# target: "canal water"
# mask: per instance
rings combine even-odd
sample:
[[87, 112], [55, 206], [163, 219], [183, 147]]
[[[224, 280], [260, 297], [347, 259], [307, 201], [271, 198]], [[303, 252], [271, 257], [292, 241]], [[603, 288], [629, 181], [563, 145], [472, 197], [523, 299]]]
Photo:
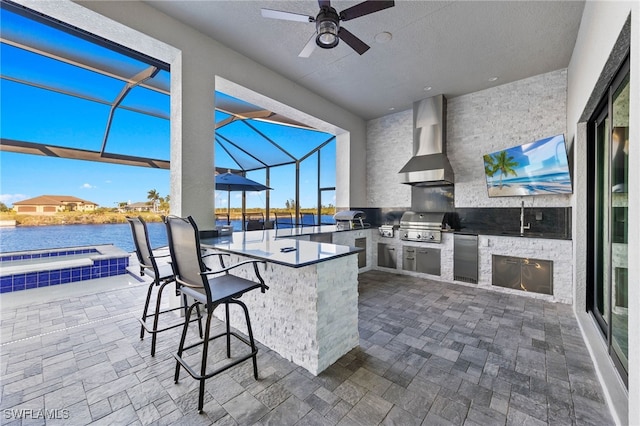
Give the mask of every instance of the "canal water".
[[[128, 252], [134, 252], [134, 246], [129, 223], [123, 224], [81, 225], [66, 225], [23, 227], [19, 226], [13, 227], [0, 227], [0, 253], [32, 250], [95, 245], [112, 244]], [[151, 246], [155, 248], [168, 245], [164, 223], [147, 223]], [[241, 220], [232, 220], [231, 224], [235, 230], [241, 230]], [[332, 216], [322, 216], [323, 222], [332, 220]]]
[[[9, 252], [56, 248], [71, 247], [107, 244], [112, 244], [128, 252], [135, 251], [129, 223], [123, 224], [83, 225], [66, 225], [22, 227], [0, 227], [0, 252], [4, 253]], [[167, 245], [166, 229], [163, 223], [147, 223], [151, 245], [155, 248]]]

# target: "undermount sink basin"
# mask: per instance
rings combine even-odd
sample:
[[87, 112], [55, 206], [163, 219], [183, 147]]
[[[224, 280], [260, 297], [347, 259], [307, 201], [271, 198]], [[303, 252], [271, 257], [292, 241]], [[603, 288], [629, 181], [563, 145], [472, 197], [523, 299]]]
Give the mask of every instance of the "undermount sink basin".
[[501, 234], [499, 235], [518, 237], [539, 237], [543, 236], [543, 233], [537, 232], [526, 232], [522, 235], [518, 232], [508, 232], [504, 231], [499, 233]]

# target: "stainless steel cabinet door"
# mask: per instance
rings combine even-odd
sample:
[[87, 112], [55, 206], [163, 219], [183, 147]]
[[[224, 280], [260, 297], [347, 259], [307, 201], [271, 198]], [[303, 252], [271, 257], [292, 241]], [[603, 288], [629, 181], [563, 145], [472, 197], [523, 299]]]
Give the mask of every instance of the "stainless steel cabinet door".
[[416, 271], [433, 275], [441, 275], [440, 259], [441, 261], [441, 253], [440, 249], [430, 248], [425, 248], [421, 247], [416, 249], [416, 253], [415, 257], [416, 261]]
[[492, 285], [521, 290], [521, 259], [519, 258], [495, 255], [492, 255]]
[[358, 268], [362, 268], [366, 267], [367, 256], [366, 251], [366, 238], [356, 238], [355, 241], [355, 245], [357, 248], [361, 248], [364, 250], [360, 252], [358, 254]]
[[553, 271], [552, 262], [547, 260], [531, 259], [522, 259], [521, 268], [521, 283], [522, 289], [526, 291], [552, 295], [553, 291], [552, 281]]
[[395, 247], [385, 243], [378, 243], [378, 266], [388, 268], [397, 269], [396, 251]]
[[466, 235], [454, 234], [454, 280], [474, 283], [478, 283], [478, 239], [477, 235]]

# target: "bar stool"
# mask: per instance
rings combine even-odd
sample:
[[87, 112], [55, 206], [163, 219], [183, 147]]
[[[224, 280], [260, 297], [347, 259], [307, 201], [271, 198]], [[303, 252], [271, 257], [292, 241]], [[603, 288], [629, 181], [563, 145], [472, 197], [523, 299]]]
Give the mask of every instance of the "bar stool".
[[288, 229], [293, 228], [295, 224], [294, 225], [293, 219], [291, 213], [278, 213], [274, 212], [275, 220], [275, 228], [278, 229]]
[[[145, 331], [152, 335], [151, 352], [151, 356], [155, 356], [156, 342], [158, 333], [177, 327], [183, 326], [183, 320], [169, 325], [162, 328], [158, 328], [159, 319], [160, 315], [177, 310], [184, 309], [181, 307], [161, 310], [161, 304], [163, 291], [167, 286], [175, 281], [173, 271], [171, 265], [167, 263], [159, 266], [156, 259], [170, 256], [169, 254], [165, 255], [158, 255], [154, 254], [149, 241], [147, 226], [142, 217], [126, 217], [131, 227], [132, 234], [140, 269], [140, 275], [143, 276], [147, 275], [153, 279], [148, 288], [142, 316], [139, 320], [141, 322], [140, 339], [144, 339]], [[149, 314], [149, 307], [154, 287], [159, 287], [157, 292], [155, 309]], [[198, 309], [197, 317], [191, 321], [199, 321], [199, 333], [202, 337], [201, 315]], [[148, 317], [153, 319], [152, 325], [147, 323]]]
[[[258, 373], [256, 356], [258, 351], [253, 336], [248, 309], [244, 303], [238, 300], [243, 294], [258, 288], [264, 293], [268, 288], [259, 272], [258, 264], [267, 262], [253, 260], [245, 261], [214, 271], [209, 271], [203, 260], [197, 226], [191, 216], [184, 218], [168, 216], [166, 222], [169, 246], [177, 289], [186, 300], [187, 296], [195, 301], [187, 309], [182, 333], [177, 353], [174, 380], [178, 383], [181, 366], [194, 378], [199, 381], [198, 412], [202, 412], [206, 379], [210, 378], [238, 364], [252, 358], [254, 377], [258, 379]], [[209, 342], [220, 337], [226, 337], [227, 358], [231, 358], [231, 336], [250, 347], [250, 352], [212, 371], [207, 371], [207, 359]], [[186, 334], [193, 309], [201, 304], [205, 306], [207, 313], [204, 336], [196, 342], [185, 347]], [[248, 331], [248, 339], [230, 329], [229, 304], [237, 304], [243, 309]], [[223, 303], [225, 307], [226, 331], [211, 337], [211, 322], [215, 308]], [[202, 354], [199, 368], [199, 372], [182, 358], [183, 351], [202, 345]], [[229, 271], [240, 266], [252, 264], [257, 281], [253, 281], [230, 274]]]

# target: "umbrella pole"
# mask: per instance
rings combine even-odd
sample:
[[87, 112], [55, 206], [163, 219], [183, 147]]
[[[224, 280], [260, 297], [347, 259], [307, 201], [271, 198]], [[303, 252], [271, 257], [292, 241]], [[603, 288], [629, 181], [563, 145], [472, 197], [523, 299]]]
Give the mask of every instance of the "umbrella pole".
[[228, 212], [227, 217], [228, 223], [226, 224], [230, 225], [230, 192], [232, 191], [228, 191]]

